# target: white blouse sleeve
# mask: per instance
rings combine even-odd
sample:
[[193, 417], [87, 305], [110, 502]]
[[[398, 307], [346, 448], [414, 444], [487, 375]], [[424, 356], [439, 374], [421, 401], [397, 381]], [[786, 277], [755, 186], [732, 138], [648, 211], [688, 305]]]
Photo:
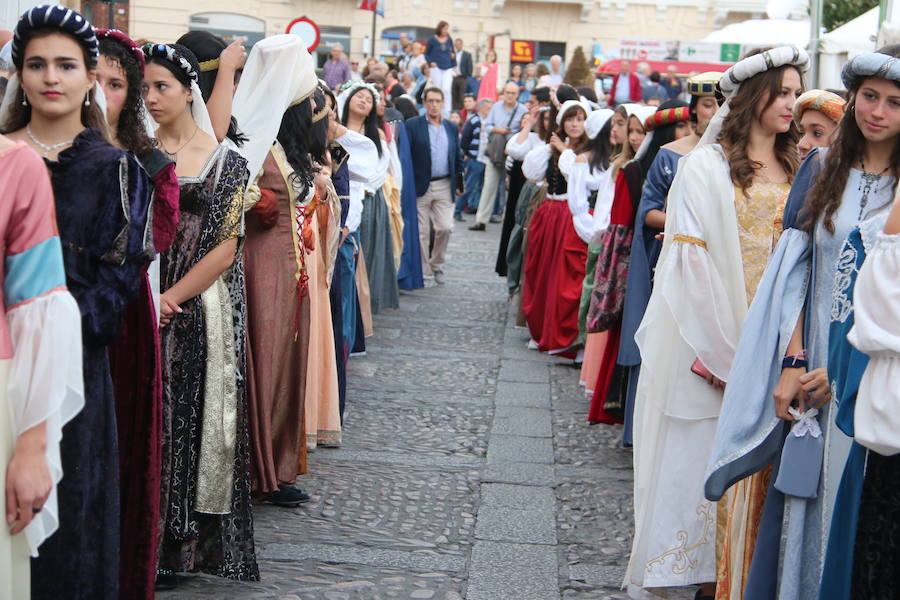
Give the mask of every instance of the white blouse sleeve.
[[560, 171], [567, 180], [568, 180], [572, 169], [575, 164], [577, 158], [574, 152], [570, 149], [567, 149], [562, 152], [558, 160], [558, 166]]
[[[854, 347], [871, 357], [860, 385], [859, 395], [872, 394], [897, 398], [900, 387], [900, 234], [889, 235], [880, 233], [877, 244], [865, 261], [859, 272], [854, 291], [854, 325], [847, 338]], [[894, 406], [895, 411], [900, 407]]]
[[376, 167], [374, 177], [364, 183], [364, 187], [367, 192], [373, 193], [382, 187], [386, 179], [391, 162], [391, 154], [386, 142], [382, 139], [382, 152], [381, 157], [377, 159]]
[[590, 186], [592, 182], [589, 171], [590, 167], [586, 162], [575, 162], [571, 167], [568, 184], [568, 204], [573, 220], [573, 224], [578, 235], [585, 243], [590, 243], [592, 238], [592, 228], [593, 218], [590, 213], [589, 196], [591, 192]]
[[530, 150], [526, 155], [523, 162], [522, 169], [523, 173], [527, 179], [534, 181], [542, 181], [545, 177], [551, 154], [551, 147], [547, 144], [540, 144]]
[[508, 141], [506, 147], [506, 154], [515, 160], [519, 161], [523, 161], [528, 152], [539, 142], [539, 138], [536, 133], [530, 132], [523, 143], [517, 143], [518, 134], [513, 135]]
[[353, 131], [348, 130], [345, 134], [335, 140], [339, 144], [348, 152], [347, 164], [351, 181], [364, 182], [374, 179], [379, 160], [376, 147], [368, 137]]
[[611, 218], [611, 210], [614, 199], [615, 187], [612, 177], [612, 169], [607, 169], [597, 177], [598, 191], [593, 213], [591, 227], [591, 238], [588, 243], [600, 243], [602, 236], [608, 228]]
[[356, 231], [361, 222], [361, 216], [363, 208], [362, 198], [365, 193], [361, 182], [350, 180], [350, 198], [347, 217], [345, 223], [345, 225], [351, 233]]

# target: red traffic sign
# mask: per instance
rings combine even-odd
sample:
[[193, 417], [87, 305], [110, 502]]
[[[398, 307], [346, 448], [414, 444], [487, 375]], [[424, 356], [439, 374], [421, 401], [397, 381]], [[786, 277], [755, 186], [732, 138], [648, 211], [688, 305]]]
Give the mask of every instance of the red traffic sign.
[[321, 34], [319, 26], [312, 20], [304, 16], [293, 20], [289, 23], [286, 29], [286, 33], [297, 35], [307, 44], [307, 49], [311, 54], [315, 50], [319, 43], [321, 38]]

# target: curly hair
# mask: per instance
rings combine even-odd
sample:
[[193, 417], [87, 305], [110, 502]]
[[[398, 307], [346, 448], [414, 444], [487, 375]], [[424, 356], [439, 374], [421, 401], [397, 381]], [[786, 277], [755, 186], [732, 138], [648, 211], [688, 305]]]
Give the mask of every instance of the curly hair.
[[[762, 112], [774, 103], [781, 92], [784, 74], [789, 68], [799, 72], [794, 66], [788, 65], [760, 73], [743, 82], [735, 96], [730, 99], [730, 111], [724, 121], [717, 141], [722, 145], [730, 167], [731, 180], [742, 189], [745, 194], [752, 185], [757, 169], [763, 168], [763, 164], [750, 159], [747, 150], [747, 136], [754, 123], [758, 123]], [[800, 165], [799, 155], [796, 146], [800, 136], [797, 127], [792, 121], [787, 132], [776, 134], [774, 151], [777, 160], [792, 181]], [[761, 48], [747, 53], [746, 57], [763, 52], [768, 48]], [[758, 111], [757, 106], [764, 97], [766, 103]]]
[[144, 122], [144, 106], [142, 95], [143, 75], [139, 64], [133, 53], [121, 43], [113, 39], [104, 38], [99, 41], [100, 54], [122, 70], [127, 83], [127, 96], [118, 121], [116, 135], [118, 142], [125, 148], [139, 157], [143, 157], [154, 149], [155, 144], [148, 134]]
[[327, 160], [327, 140], [329, 117], [327, 116], [314, 123], [312, 121], [313, 111], [318, 112], [326, 105], [324, 93], [316, 92], [309, 101], [303, 101], [286, 109], [276, 138], [284, 150], [288, 162], [293, 169], [289, 181], [300, 197], [304, 197], [314, 184], [314, 175], [319, 171], [314, 163], [325, 164]]
[[[823, 168], [810, 190], [805, 203], [802, 227], [810, 232], [821, 217], [823, 225], [829, 233], [834, 233], [833, 216], [840, 206], [851, 168], [863, 157], [866, 141], [856, 119], [855, 108], [857, 94], [865, 78], [857, 78], [850, 86], [849, 99], [836, 133], [836, 140], [829, 149]], [[890, 165], [900, 165], [900, 136], [896, 137], [891, 154]], [[888, 45], [876, 51], [900, 59], [900, 45]], [[900, 82], [894, 81], [895, 85], [900, 89]], [[896, 179], [893, 186], [896, 190]]]
[[[30, 103], [23, 107], [23, 101], [25, 97], [24, 89], [20, 85], [17, 94], [12, 103], [5, 122], [0, 123], [0, 132], [7, 133], [19, 130], [27, 126], [31, 120], [32, 114], [32, 107]], [[91, 88], [88, 93], [89, 105], [81, 107], [81, 121], [82, 125], [98, 132], [104, 140], [110, 141], [110, 133], [105, 117], [94, 97], [94, 88]], [[70, 34], [57, 28], [47, 28], [34, 29], [28, 32], [21, 41], [23, 56], [27, 54], [27, 48], [30, 41], [37, 38], [55, 34], [65, 35], [77, 42], [82, 51], [82, 57], [86, 70], [91, 71], [92, 57], [85, 46], [76, 38]]]

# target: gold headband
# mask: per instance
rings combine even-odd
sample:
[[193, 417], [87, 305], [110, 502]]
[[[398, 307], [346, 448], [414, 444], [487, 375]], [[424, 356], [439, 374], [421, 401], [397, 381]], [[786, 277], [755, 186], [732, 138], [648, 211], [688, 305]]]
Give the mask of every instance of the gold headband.
[[199, 63], [199, 67], [201, 72], [206, 72], [218, 69], [220, 65], [220, 59], [216, 58], [205, 61]]
[[329, 114], [330, 110], [327, 104], [320, 110], [312, 115], [312, 123], [315, 123], [326, 117]]

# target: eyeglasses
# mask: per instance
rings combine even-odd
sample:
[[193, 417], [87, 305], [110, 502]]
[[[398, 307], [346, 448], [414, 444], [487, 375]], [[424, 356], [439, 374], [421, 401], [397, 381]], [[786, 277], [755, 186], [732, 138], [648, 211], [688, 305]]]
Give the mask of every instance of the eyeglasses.
[[350, 63], [352, 67], [353, 66], [357, 66], [360, 64], [356, 61], [354, 61]]

